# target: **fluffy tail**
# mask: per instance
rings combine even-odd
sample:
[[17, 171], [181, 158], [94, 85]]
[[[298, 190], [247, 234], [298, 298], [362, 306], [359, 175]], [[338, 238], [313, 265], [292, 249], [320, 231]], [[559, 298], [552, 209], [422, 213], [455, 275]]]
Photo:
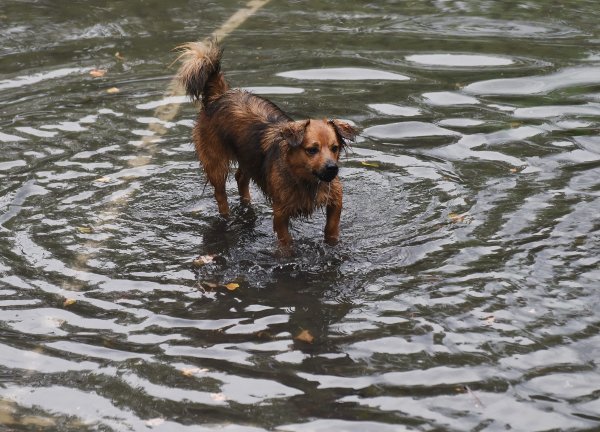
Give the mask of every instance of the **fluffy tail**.
[[202, 95], [202, 103], [205, 107], [210, 101], [214, 100], [227, 91], [229, 87], [220, 69], [220, 64], [223, 51], [214, 40], [206, 42], [189, 42], [178, 47], [181, 53], [178, 59], [181, 63], [177, 76], [184, 87], [187, 95], [191, 98], [196, 101], [200, 100]]

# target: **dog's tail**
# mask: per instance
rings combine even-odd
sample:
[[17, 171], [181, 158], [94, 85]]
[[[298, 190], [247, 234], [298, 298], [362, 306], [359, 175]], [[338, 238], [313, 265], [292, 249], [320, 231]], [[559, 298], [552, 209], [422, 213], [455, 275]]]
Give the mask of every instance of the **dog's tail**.
[[202, 104], [205, 106], [210, 102], [214, 100], [227, 91], [229, 87], [220, 69], [221, 58], [223, 51], [214, 40], [206, 42], [190, 42], [177, 47], [181, 52], [178, 60], [182, 62], [178, 72], [177, 77], [184, 87], [187, 95], [191, 98], [196, 101], [200, 100], [202, 95]]

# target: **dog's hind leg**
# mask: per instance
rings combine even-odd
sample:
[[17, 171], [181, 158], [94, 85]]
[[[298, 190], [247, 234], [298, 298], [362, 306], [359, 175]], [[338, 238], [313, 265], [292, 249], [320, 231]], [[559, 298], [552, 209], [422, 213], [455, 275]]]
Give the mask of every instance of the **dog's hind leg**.
[[229, 165], [227, 160], [212, 158], [205, 153], [201, 155], [201, 161], [208, 180], [214, 188], [214, 194], [218, 207], [220, 215], [227, 216], [229, 213], [229, 209], [226, 192], [226, 182], [228, 174]]
[[239, 167], [235, 174], [235, 178], [237, 182], [241, 203], [246, 205], [250, 204], [251, 200], [249, 188], [250, 177], [245, 173]]

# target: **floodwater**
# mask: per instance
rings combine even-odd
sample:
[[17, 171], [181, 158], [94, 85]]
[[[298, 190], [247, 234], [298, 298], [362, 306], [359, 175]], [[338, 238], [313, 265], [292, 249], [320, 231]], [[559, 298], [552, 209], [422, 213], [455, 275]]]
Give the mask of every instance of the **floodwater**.
[[255, 188], [252, 210], [237, 206], [233, 181], [229, 186], [233, 212], [228, 220], [221, 219], [194, 155], [190, 137], [196, 108], [180, 96], [168, 95], [175, 45], [209, 36], [246, 4], [240, 1], [51, 1], [2, 0], [0, 8], [0, 427], [4, 431], [54, 430], [61, 431], [543, 431], [600, 430], [600, 9], [596, 1], [486, 1], [270, 2], [222, 34], [225, 72], [231, 83], [269, 97], [296, 118], [329, 116], [353, 121], [362, 131], [339, 172], [345, 189], [341, 244], [330, 248], [322, 242], [323, 214], [293, 224], [294, 252], [290, 258], [277, 253], [269, 205]]

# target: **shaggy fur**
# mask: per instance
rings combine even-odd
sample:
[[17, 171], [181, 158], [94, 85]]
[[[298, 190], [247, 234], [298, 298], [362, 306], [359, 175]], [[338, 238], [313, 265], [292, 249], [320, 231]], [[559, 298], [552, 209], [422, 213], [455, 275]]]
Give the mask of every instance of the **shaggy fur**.
[[340, 152], [347, 146], [346, 140], [354, 140], [356, 132], [352, 126], [340, 120], [310, 120], [294, 121], [272, 102], [248, 92], [230, 88], [221, 71], [222, 49], [214, 42], [193, 42], [181, 46], [179, 79], [192, 99], [201, 102], [201, 109], [192, 135], [197, 155], [212, 186], [221, 215], [227, 215], [229, 210], [225, 188], [231, 162], [237, 162], [238, 168], [235, 175], [242, 204], [250, 204], [249, 181], [254, 181], [273, 205], [273, 226], [281, 245], [289, 245], [292, 241], [288, 227], [290, 218], [301, 216], [308, 217], [318, 208], [326, 207], [325, 241], [335, 244], [339, 238], [339, 224], [342, 206], [342, 185], [337, 175]]

